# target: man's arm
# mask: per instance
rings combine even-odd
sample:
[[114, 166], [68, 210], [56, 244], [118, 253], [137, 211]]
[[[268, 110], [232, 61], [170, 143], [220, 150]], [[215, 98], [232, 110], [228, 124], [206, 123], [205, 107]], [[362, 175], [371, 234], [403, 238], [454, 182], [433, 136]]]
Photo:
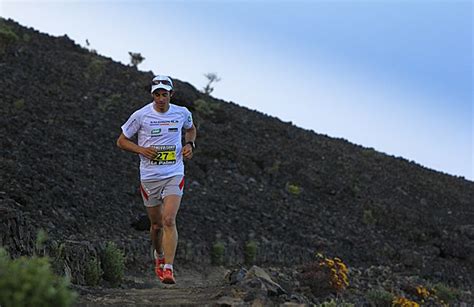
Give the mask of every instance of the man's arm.
[[153, 159], [156, 155], [156, 149], [152, 147], [147, 147], [149, 148], [139, 146], [126, 137], [122, 132], [118, 139], [116, 143], [118, 147], [124, 150], [134, 153], [140, 154], [144, 156], [149, 159]]
[[196, 138], [197, 134], [197, 130], [193, 123], [192, 128], [186, 129], [185, 133], [185, 146], [183, 147], [183, 151], [182, 151], [184, 158], [189, 159], [191, 159], [193, 155], [193, 149], [191, 145], [190, 144], [186, 144], [188, 142], [194, 142]]

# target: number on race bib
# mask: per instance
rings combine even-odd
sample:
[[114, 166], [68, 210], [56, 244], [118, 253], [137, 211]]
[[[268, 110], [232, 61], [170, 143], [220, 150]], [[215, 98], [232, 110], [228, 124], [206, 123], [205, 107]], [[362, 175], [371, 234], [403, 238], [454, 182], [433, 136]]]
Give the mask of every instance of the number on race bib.
[[157, 154], [154, 159], [151, 160], [151, 163], [158, 165], [166, 165], [175, 164], [176, 162], [176, 146], [170, 145], [163, 145], [161, 146], [154, 146], [157, 150]]

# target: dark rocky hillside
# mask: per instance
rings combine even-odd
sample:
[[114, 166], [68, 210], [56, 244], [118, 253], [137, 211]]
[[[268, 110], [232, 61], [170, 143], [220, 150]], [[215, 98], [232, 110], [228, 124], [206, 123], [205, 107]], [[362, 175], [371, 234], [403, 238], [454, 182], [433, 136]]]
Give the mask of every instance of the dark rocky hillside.
[[[186, 106], [193, 112], [198, 129], [197, 149], [193, 160], [187, 162], [186, 191], [177, 221], [179, 231], [178, 264], [193, 261], [209, 262], [211, 245], [220, 239], [226, 247], [226, 264], [231, 265], [243, 262], [245, 241], [254, 240], [258, 243], [257, 264], [272, 265], [302, 264], [313, 259], [315, 251], [339, 257], [350, 267], [388, 266], [395, 273], [416, 275], [434, 282], [441, 282], [466, 289], [473, 287], [474, 278], [474, 182], [431, 170], [399, 157], [394, 157], [338, 139], [299, 128], [291, 124], [232, 103], [206, 96], [188, 83], [176, 80], [174, 103]], [[0, 19], [0, 26], [4, 31], [0, 40], [0, 242], [15, 256], [32, 253], [36, 233], [41, 227], [47, 231], [52, 245], [66, 242], [71, 250], [93, 250], [110, 240], [118, 243], [126, 252], [128, 263], [147, 268], [149, 241], [141, 216], [144, 212], [138, 187], [138, 157], [117, 148], [115, 144], [121, 125], [133, 111], [151, 101], [148, 87], [153, 72], [143, 72], [82, 48], [67, 37], [53, 37], [22, 26], [13, 21]]]

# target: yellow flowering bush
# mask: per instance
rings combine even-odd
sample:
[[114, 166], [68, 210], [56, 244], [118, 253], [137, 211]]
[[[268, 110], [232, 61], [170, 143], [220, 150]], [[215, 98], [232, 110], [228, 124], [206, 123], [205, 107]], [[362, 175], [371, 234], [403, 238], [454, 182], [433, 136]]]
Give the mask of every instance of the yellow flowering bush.
[[321, 254], [317, 254], [317, 260], [308, 264], [303, 268], [303, 272], [301, 276], [302, 284], [309, 287], [315, 296], [322, 296], [331, 293], [340, 292], [346, 289], [349, 284], [348, 273], [348, 269], [341, 259], [336, 257], [330, 258], [325, 257]]
[[449, 302], [453, 302], [456, 298], [459, 292], [455, 289], [451, 288], [441, 284], [436, 284], [436, 285], [428, 290], [428, 289], [422, 286], [417, 286], [416, 289], [418, 297], [422, 298], [422, 303], [425, 303], [425, 299], [427, 301], [435, 302], [441, 306], [449, 306]]
[[346, 289], [349, 284], [348, 275], [347, 277], [348, 271], [347, 266], [343, 263], [341, 259], [336, 257], [332, 259], [326, 258], [320, 261], [319, 265], [322, 267], [328, 268], [330, 273], [330, 282], [332, 286], [336, 291], [340, 291]]
[[417, 296], [421, 298], [422, 299], [427, 299], [430, 295], [431, 294], [429, 290], [426, 288], [420, 285], [419, 284], [416, 288], [416, 290]]
[[392, 302], [396, 306], [404, 306], [402, 307], [409, 306], [407, 307], [429, 304], [427, 305], [445, 306], [445, 307], [449, 306], [438, 293], [437, 289], [431, 287], [429, 288], [421, 285], [411, 286], [406, 286], [405, 291], [410, 294], [417, 298], [418, 302], [414, 302], [402, 297], [398, 297]]
[[395, 298], [392, 303], [394, 307], [417, 307], [421, 306], [417, 303], [418, 302], [412, 301], [404, 297], [395, 297]]

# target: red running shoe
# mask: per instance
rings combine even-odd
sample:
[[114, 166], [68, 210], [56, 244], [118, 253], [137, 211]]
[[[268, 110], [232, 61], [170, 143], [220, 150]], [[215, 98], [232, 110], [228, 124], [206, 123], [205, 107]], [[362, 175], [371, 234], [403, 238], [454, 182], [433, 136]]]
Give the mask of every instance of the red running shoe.
[[175, 284], [176, 282], [173, 274], [173, 270], [169, 269], [165, 269], [163, 273], [163, 278], [162, 282], [166, 284]]
[[163, 258], [161, 259], [155, 259], [155, 270], [156, 276], [161, 280], [159, 281], [163, 281], [163, 272], [164, 272], [163, 268], [165, 263], [165, 259]]

